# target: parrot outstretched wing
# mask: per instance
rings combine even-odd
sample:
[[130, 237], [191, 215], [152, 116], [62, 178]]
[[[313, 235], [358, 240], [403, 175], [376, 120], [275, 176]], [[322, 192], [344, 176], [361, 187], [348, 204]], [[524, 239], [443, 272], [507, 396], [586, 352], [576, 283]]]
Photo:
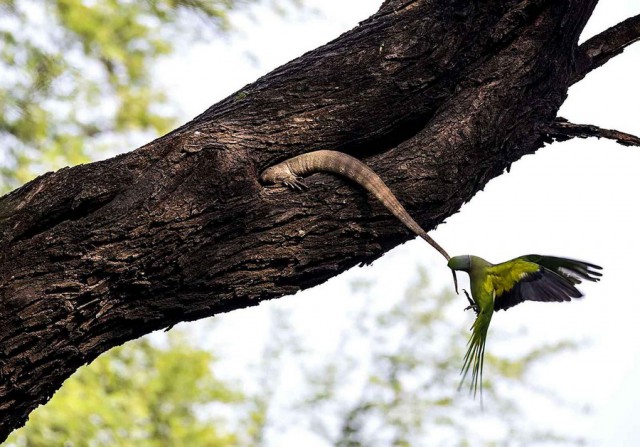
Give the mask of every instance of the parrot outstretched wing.
[[597, 270], [603, 270], [600, 266], [582, 261], [572, 259], [550, 256], [544, 256], [532, 254], [520, 257], [520, 259], [536, 263], [554, 272], [563, 276], [574, 284], [579, 284], [584, 280], [597, 282], [603, 274]]
[[488, 272], [493, 281], [496, 294], [494, 306], [495, 310], [505, 310], [527, 300], [531, 301], [554, 302], [569, 301], [573, 298], [578, 298], [584, 295], [574, 286], [583, 280], [598, 281], [601, 275], [599, 266], [584, 262], [571, 259], [548, 256], [532, 255], [526, 255], [489, 268]]

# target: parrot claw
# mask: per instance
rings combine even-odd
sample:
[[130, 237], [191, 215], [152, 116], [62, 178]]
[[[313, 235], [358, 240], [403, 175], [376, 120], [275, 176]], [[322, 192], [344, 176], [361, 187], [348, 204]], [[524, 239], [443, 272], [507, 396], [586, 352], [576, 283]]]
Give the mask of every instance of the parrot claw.
[[475, 306], [476, 305], [474, 301], [471, 297], [466, 289], [462, 289], [463, 292], [466, 296], [471, 306]]
[[479, 312], [479, 309], [477, 305], [471, 305], [469, 306], [468, 306], [464, 309], [465, 311], [470, 310], [470, 309], [474, 311], [477, 316]]
[[462, 289], [468, 300], [470, 304], [471, 305], [467, 306], [464, 310], [466, 310], [472, 309], [475, 313], [477, 316], [479, 312], [479, 308], [478, 306], [465, 289]]

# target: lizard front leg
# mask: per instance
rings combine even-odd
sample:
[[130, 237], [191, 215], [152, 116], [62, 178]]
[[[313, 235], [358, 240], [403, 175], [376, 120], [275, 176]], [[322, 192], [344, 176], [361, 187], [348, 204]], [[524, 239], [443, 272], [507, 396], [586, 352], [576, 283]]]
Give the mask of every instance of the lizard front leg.
[[303, 191], [308, 189], [308, 186], [298, 177], [292, 176], [290, 179], [284, 180], [280, 183], [282, 183], [287, 186], [294, 190]]
[[292, 171], [287, 161], [283, 162], [268, 168], [261, 173], [260, 178], [261, 181], [266, 184], [283, 184], [288, 187], [295, 190], [302, 191], [308, 189], [308, 187], [301, 179], [301, 178]]

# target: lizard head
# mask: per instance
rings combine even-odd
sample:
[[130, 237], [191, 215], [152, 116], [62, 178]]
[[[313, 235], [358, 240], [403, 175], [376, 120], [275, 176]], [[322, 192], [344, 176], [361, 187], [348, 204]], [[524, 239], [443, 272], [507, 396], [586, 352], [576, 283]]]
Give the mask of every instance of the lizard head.
[[260, 177], [260, 181], [265, 184], [272, 184], [283, 183], [286, 181], [290, 180], [294, 177], [286, 163], [280, 163], [276, 165], [268, 168], [261, 173]]

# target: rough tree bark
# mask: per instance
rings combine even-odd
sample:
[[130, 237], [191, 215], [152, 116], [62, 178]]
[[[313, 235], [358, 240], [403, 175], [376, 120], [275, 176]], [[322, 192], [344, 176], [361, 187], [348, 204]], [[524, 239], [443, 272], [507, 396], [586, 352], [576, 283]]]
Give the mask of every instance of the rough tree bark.
[[257, 177], [262, 169], [286, 158], [316, 149], [342, 150], [363, 159], [383, 177], [420, 224], [429, 230], [458, 210], [460, 206], [523, 155], [532, 153], [553, 138], [587, 136], [554, 121], [570, 85], [638, 38], [637, 19], [606, 38], [616, 43], [608, 47], [601, 42], [578, 46], [578, 37], [598, 0], [504, 0], [489, 2], [462, 0], [387, 0], [376, 14], [336, 40], [281, 67], [214, 106], [175, 131], [139, 149], [116, 158], [46, 174], [0, 199], [0, 440], [25, 421], [30, 411], [47, 400], [71, 373], [109, 348], [157, 329], [251, 305], [311, 287], [359, 263], [368, 263], [412, 236], [381, 207], [341, 179], [321, 174], [309, 179], [312, 193], [296, 193], [283, 188], [262, 188]]

